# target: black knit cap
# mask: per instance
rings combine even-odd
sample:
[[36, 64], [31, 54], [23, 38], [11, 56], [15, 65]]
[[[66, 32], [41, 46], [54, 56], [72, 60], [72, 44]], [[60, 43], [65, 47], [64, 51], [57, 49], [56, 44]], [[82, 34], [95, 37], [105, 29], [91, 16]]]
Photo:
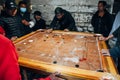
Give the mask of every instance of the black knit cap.
[[17, 7], [16, 3], [12, 0], [8, 0], [5, 2], [5, 6], [6, 8], [11, 10], [12, 9], [16, 9]]
[[41, 16], [41, 12], [39, 11], [35, 11], [34, 14], [35, 15]]
[[59, 14], [63, 13], [63, 9], [59, 7], [58, 6], [55, 10], [55, 14]]

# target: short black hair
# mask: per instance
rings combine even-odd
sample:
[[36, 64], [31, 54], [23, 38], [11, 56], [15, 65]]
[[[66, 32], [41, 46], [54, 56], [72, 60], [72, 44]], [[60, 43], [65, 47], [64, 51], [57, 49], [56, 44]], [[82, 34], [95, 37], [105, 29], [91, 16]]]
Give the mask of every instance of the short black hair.
[[41, 16], [41, 12], [39, 11], [35, 11], [34, 14], [35, 15]]
[[55, 14], [59, 14], [63, 13], [63, 9], [61, 7], [57, 7], [55, 10]]
[[23, 1], [20, 1], [18, 5], [19, 7], [22, 3], [23, 4], [27, 5], [27, 2]]
[[107, 6], [107, 2], [105, 1], [99, 1], [98, 4], [102, 3], [104, 5], [102, 6]]

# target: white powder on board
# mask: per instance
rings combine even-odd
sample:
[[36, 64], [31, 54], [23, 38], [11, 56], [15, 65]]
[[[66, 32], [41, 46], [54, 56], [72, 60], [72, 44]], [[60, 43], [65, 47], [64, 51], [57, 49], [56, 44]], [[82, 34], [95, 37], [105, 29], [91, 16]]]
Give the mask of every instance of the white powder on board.
[[74, 57], [70, 58], [66, 57], [65, 56], [64, 61], [70, 61], [76, 63], [80, 62], [79, 61], [79, 57]]

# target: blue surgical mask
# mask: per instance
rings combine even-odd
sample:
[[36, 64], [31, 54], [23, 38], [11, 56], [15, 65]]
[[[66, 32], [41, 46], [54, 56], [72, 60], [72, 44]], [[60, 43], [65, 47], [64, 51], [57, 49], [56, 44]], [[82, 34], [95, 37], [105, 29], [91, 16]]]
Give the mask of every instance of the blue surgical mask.
[[20, 10], [23, 14], [24, 13], [28, 10], [25, 8], [20, 8]]

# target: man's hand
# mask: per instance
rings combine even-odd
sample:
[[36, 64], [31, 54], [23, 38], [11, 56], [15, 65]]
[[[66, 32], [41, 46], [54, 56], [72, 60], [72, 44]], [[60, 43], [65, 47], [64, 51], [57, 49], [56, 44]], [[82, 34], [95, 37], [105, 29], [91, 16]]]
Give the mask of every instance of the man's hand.
[[110, 56], [109, 50], [107, 49], [102, 49], [101, 52], [104, 56]]
[[109, 37], [102, 37], [104, 36], [99, 37], [99, 40], [104, 40], [105, 41], [110, 40], [108, 39], [115, 37], [112, 35], [107, 36]]
[[106, 38], [102, 36], [101, 37], [100, 35], [99, 40], [104, 41], [106, 41]]
[[22, 23], [27, 26], [31, 25], [29, 23], [29, 22], [24, 19], [23, 21], [22, 19]]
[[55, 76], [59, 76], [61, 74], [57, 72], [56, 72], [54, 73], [49, 76], [51, 80], [63, 80]]
[[[61, 74], [57, 72], [54, 73], [50, 74], [49, 76], [50, 80], [65, 80], [60, 78], [59, 78], [55, 76], [59, 76]], [[38, 79], [32, 79], [35, 80], [46, 80], [46, 78], [40, 78]], [[47, 78], [48, 78], [48, 77], [47, 76]]]
[[18, 37], [17, 36], [13, 36], [11, 39], [11, 41], [15, 41]]
[[50, 29], [46, 30], [46, 33], [50, 33], [54, 30], [53, 29]]
[[65, 32], [68, 32], [70, 30], [68, 29], [64, 29]]

